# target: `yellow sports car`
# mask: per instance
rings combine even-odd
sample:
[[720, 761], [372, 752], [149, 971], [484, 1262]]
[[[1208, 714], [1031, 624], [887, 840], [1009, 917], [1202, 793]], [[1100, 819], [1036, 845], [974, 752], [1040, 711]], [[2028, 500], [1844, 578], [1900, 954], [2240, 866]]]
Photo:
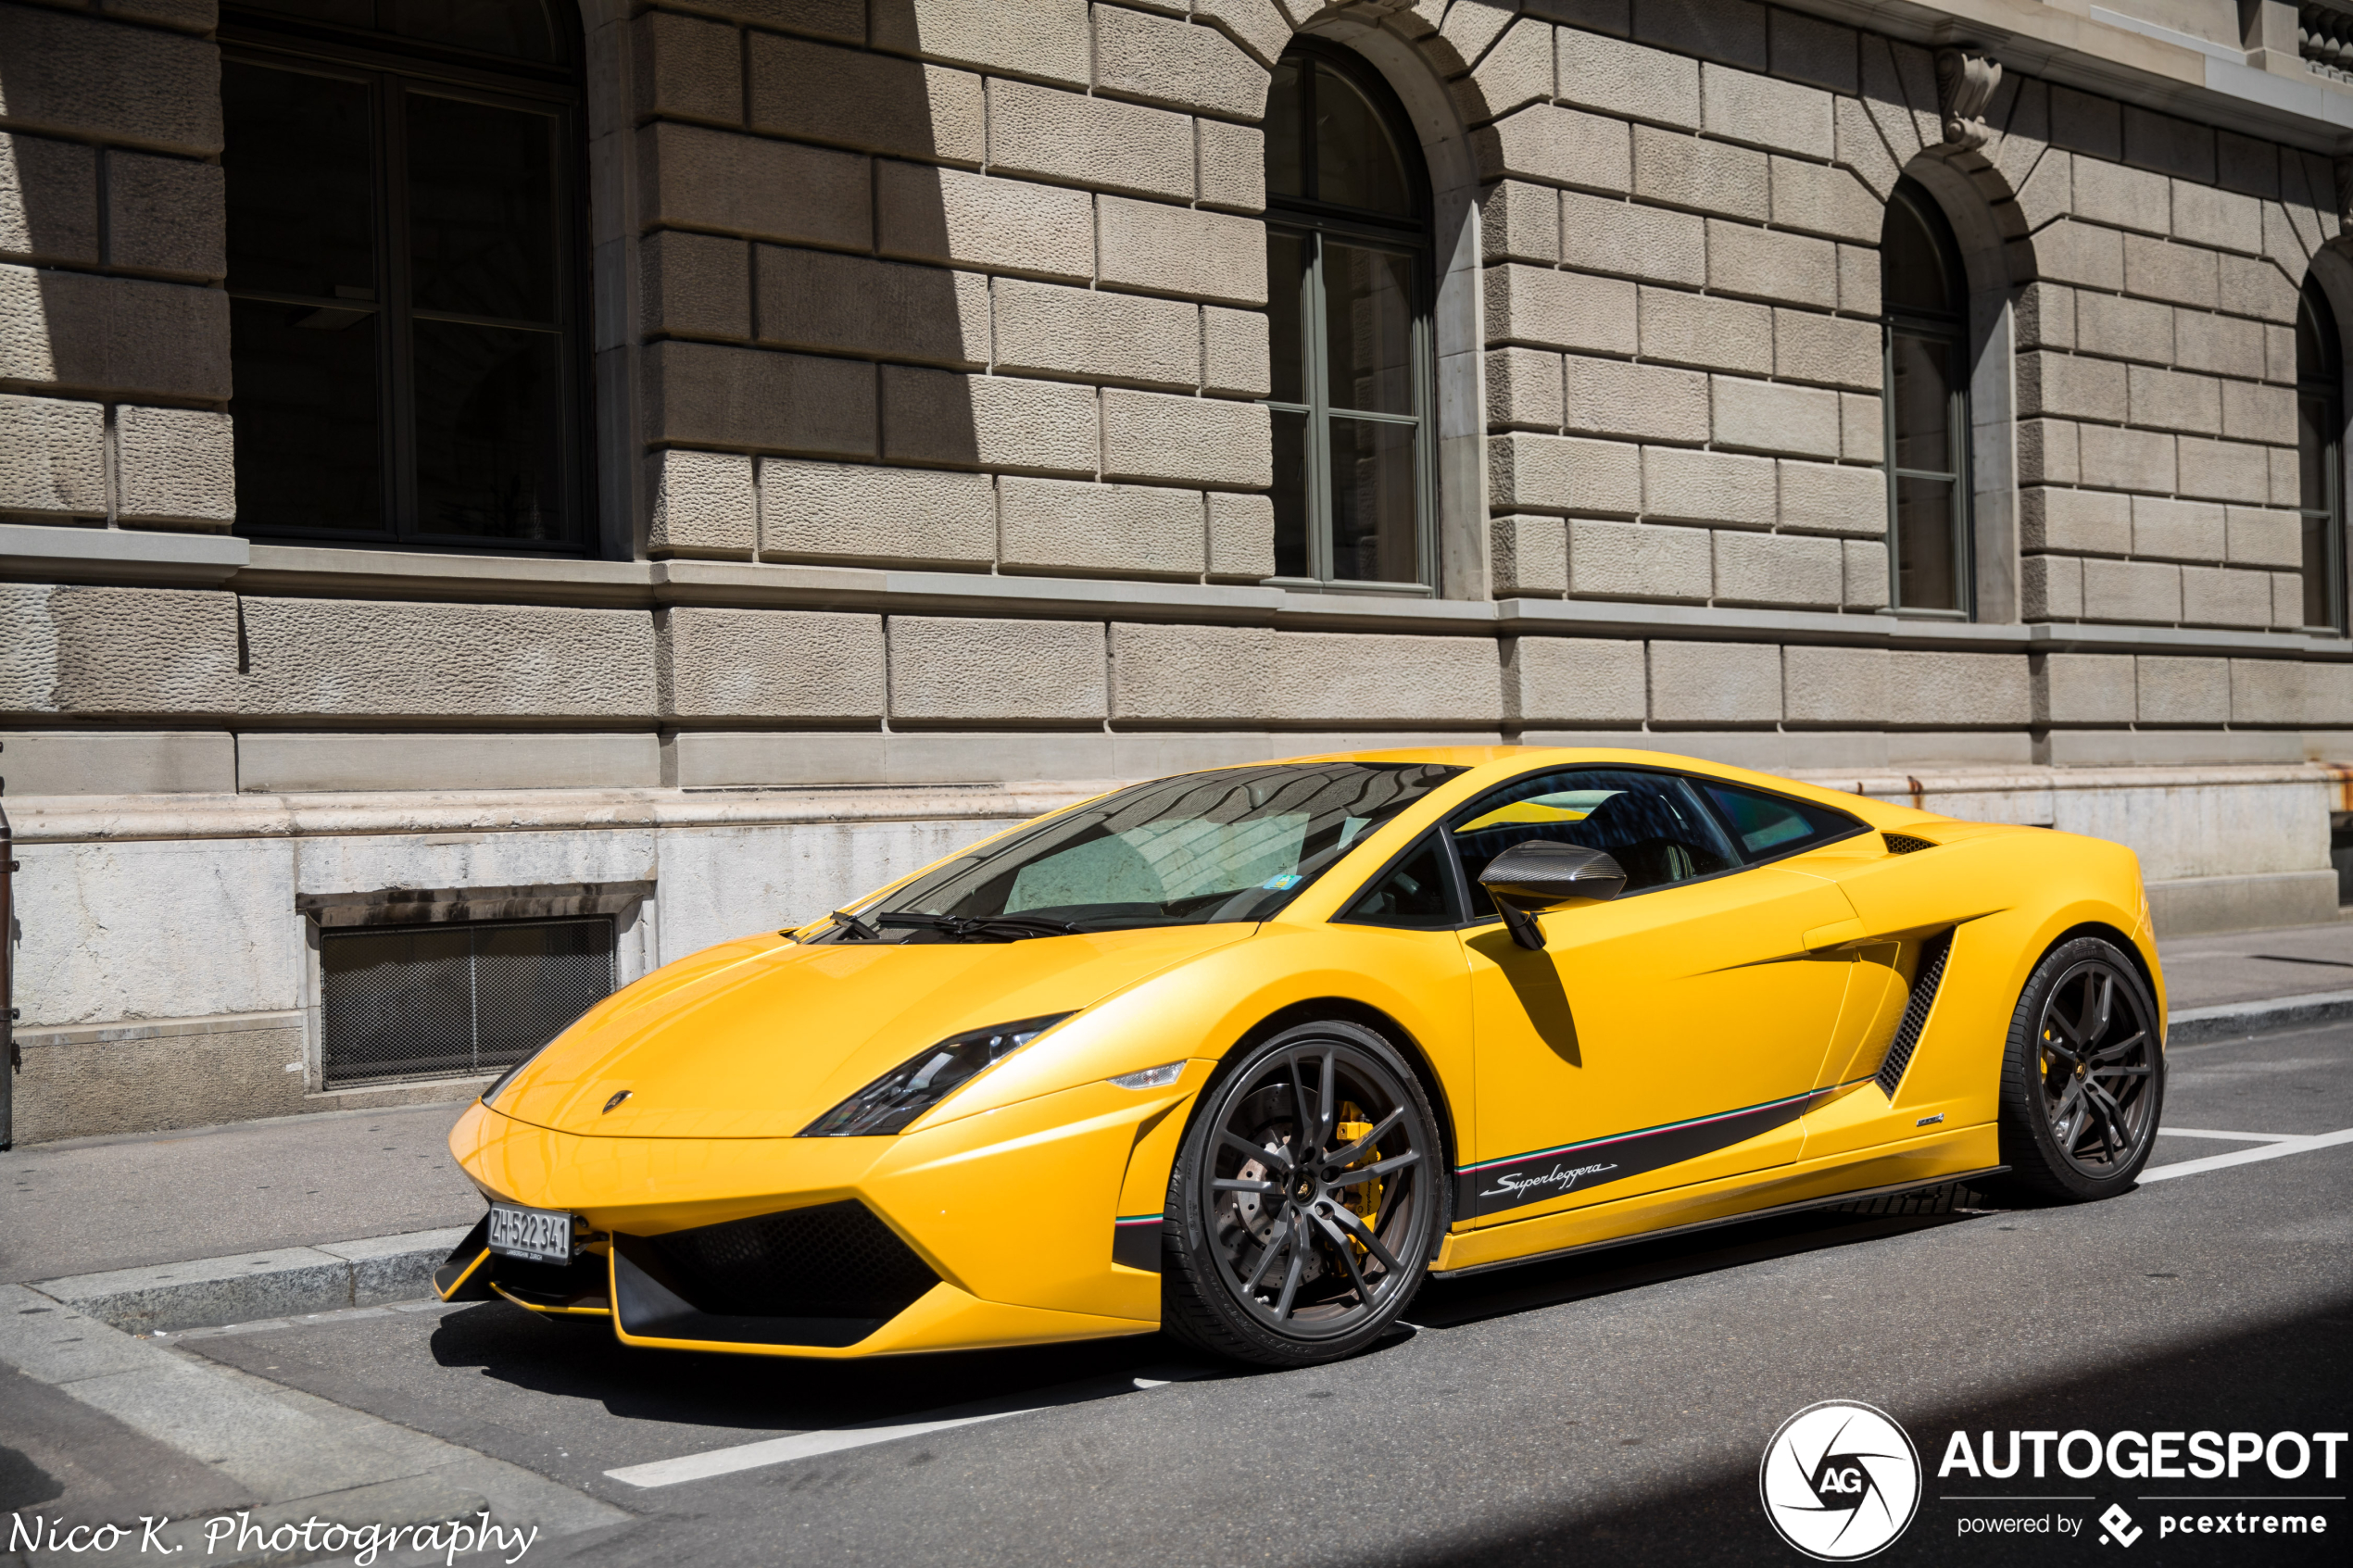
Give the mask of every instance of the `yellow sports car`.
[[1195, 772], [1121, 789], [1007, 831], [807, 927], [719, 945], [616, 993], [489, 1089], [453, 1129], [452, 1148], [492, 1208], [435, 1279], [447, 1299], [502, 1297], [537, 1312], [605, 1316], [626, 1344], [809, 1357], [868, 1356], [1168, 1331], [1214, 1353], [1286, 1366], [1350, 1355], [1400, 1317], [1427, 1273], [1461, 1273], [1770, 1212], [1969, 1178], [2077, 1201], [2128, 1187], [2150, 1151], [2163, 1095], [2163, 987], [2135, 858], [2119, 845], [2032, 828], [1967, 822], [1724, 766], [1647, 752], [1470, 746], [1362, 753]]

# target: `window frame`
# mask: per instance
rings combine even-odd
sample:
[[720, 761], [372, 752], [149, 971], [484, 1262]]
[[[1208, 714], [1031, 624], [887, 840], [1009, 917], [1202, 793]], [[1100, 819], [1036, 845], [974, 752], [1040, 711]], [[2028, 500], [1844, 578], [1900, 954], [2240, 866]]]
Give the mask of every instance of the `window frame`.
[[[1903, 617], [1969, 621], [1977, 619], [1971, 433], [1969, 328], [1966, 272], [1957, 238], [1939, 203], [1924, 186], [1905, 176], [1887, 198], [1891, 208], [1900, 203], [1931, 237], [1956, 291], [1946, 312], [1930, 313], [1889, 302], [1882, 279], [1881, 325], [1883, 459], [1887, 500], [1888, 613]], [[1894, 343], [1898, 333], [1944, 343], [1950, 374], [1946, 392], [1948, 471], [1899, 468]], [[1957, 608], [1907, 607], [1903, 602], [1899, 484], [1903, 478], [1931, 478], [1950, 483], [1951, 566], [1959, 601]]]
[[[222, 61], [360, 83], [369, 94], [371, 208], [378, 297], [366, 308], [375, 331], [379, 526], [370, 529], [239, 522], [233, 532], [248, 539], [364, 549], [592, 559], [603, 553], [594, 458], [584, 40], [573, 7], [549, 0], [548, 10], [562, 60], [539, 63], [225, 4], [218, 33]], [[409, 215], [407, 110], [409, 99], [422, 94], [548, 117], [555, 182], [548, 210], [556, 301], [552, 327], [417, 307], [412, 298]], [[415, 399], [415, 324], [420, 320], [546, 332], [557, 340], [561, 539], [536, 541], [434, 532], [419, 519], [419, 452]], [[360, 302], [237, 287], [233, 278], [226, 290], [230, 300], [355, 310]]]
[[[2318, 518], [2322, 529], [2322, 559], [2316, 563], [2306, 555], [2299, 569], [2302, 598], [2309, 610], [2312, 595], [2311, 578], [2316, 570], [2322, 574], [2323, 621], [2302, 616], [2301, 631], [2331, 636], [2343, 635], [2346, 623], [2346, 560], [2345, 402], [2342, 345], [2334, 312], [2316, 275], [2309, 275], [2299, 293], [2299, 317], [2309, 314], [2324, 359], [2317, 373], [2307, 376], [2299, 344], [2296, 385], [2301, 434], [2303, 402], [2317, 399], [2322, 405], [2320, 464], [2326, 492], [2322, 508], [2306, 508], [2300, 489], [2295, 510], [2301, 525]], [[2299, 438], [2299, 465], [2306, 459]]]
[[[1599, 771], [1654, 774], [1679, 779], [1690, 785], [1701, 807], [1724, 834], [1740, 862], [1725, 870], [1620, 893], [1610, 902], [1702, 884], [1825, 847], [1875, 831], [1859, 819], [1848, 817], [1848, 830], [1773, 853], [1751, 856], [1741, 844], [1739, 834], [1707, 793], [1706, 784], [1714, 776], [1654, 765], [1610, 762], [1539, 767], [1502, 782], [1449, 812], [1425, 834], [1417, 836], [1363, 882], [1332, 922], [1421, 931], [1466, 930], [1502, 924], [1501, 915], [1477, 915], [1471, 896], [1470, 879], [1451, 842], [1453, 824], [1491, 808], [1498, 798], [1534, 779], [1555, 773]], [[1453, 925], [1414, 924], [1348, 917], [1345, 910], [1431, 837], [1442, 839], [1441, 859], [1451, 868], [1452, 903], [1460, 917]], [[1716, 783], [1771, 798], [1787, 800], [1845, 817], [1842, 809], [1749, 784], [1714, 778]]]
[[[1304, 402], [1261, 398], [1271, 412], [1302, 415], [1305, 421], [1307, 575], [1271, 575], [1264, 583], [1297, 591], [1387, 593], [1433, 597], [1439, 590], [1437, 374], [1436, 370], [1434, 204], [1430, 178], [1411, 120], [1395, 93], [1375, 69], [1350, 51], [1311, 37], [1297, 37], [1284, 54], [1303, 67], [1301, 150], [1302, 178], [1313, 189], [1317, 161], [1314, 136], [1315, 65], [1327, 67], [1363, 93], [1385, 123], [1399, 154], [1415, 207], [1410, 218], [1398, 219], [1268, 190], [1265, 220], [1270, 239], [1277, 232], [1303, 239], [1310, 250], [1302, 277], [1301, 360]], [[1328, 355], [1325, 316], [1324, 247], [1327, 236], [1373, 248], [1404, 252], [1413, 257], [1410, 344], [1416, 413], [1410, 416], [1346, 409], [1337, 418], [1414, 427], [1416, 578], [1409, 582], [1343, 578], [1335, 575]]]

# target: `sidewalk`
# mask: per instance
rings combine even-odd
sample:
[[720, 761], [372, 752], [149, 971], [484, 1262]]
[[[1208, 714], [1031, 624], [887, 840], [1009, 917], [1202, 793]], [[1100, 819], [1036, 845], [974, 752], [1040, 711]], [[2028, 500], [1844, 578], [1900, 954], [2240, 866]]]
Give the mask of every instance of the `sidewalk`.
[[[412, 1244], [399, 1257], [423, 1256], [414, 1234], [471, 1225], [482, 1212], [482, 1199], [447, 1154], [446, 1136], [463, 1107], [442, 1104], [277, 1119], [208, 1129], [62, 1142], [0, 1154], [0, 1285], [210, 1261], [188, 1273], [189, 1284], [163, 1275], [161, 1288], [191, 1288], [200, 1277], [208, 1299], [236, 1298], [241, 1270], [255, 1270], [248, 1318], [291, 1310], [285, 1278], [333, 1262], [308, 1249], [394, 1236]], [[2353, 1016], [2353, 922], [2182, 940], [2160, 944], [2177, 1038], [2216, 1039], [2327, 1016]], [[132, 1292], [157, 1288], [157, 1280], [145, 1275], [120, 1283]], [[97, 1300], [98, 1284], [76, 1280], [85, 1300]]]

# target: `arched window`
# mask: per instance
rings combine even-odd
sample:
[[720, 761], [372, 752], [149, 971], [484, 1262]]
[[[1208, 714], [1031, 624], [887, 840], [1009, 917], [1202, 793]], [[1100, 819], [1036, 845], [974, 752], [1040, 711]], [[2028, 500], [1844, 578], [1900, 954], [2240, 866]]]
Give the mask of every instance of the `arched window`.
[[1881, 249], [1891, 582], [1894, 606], [1898, 612], [1962, 617], [1971, 614], [1971, 581], [1968, 384], [1967, 289], [1957, 246], [1946, 220], [1929, 193], [1909, 178], [1900, 181], [1885, 209]]
[[2308, 279], [2301, 295], [2296, 332], [2296, 356], [2300, 487], [2298, 503], [2302, 530], [2303, 621], [2313, 629], [2335, 629], [2344, 626], [2343, 581], [2344, 503], [2342, 434], [2345, 418], [2339, 335], [2334, 314], [2316, 280]]
[[239, 533], [357, 545], [581, 553], [593, 538], [582, 431], [585, 383], [578, 282], [579, 27], [569, 5], [529, 0], [271, 0], [224, 7], [222, 84]]
[[1340, 50], [1302, 43], [1278, 64], [1265, 119], [1277, 571], [1278, 580], [1434, 587], [1434, 376], [1431, 367], [1428, 188], [1415, 140], [1393, 94], [1374, 72]]

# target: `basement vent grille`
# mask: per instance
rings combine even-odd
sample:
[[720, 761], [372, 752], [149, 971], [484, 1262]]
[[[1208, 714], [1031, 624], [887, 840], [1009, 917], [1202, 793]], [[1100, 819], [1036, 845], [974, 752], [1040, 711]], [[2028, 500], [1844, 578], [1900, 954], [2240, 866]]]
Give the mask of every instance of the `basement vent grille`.
[[430, 1075], [468, 1076], [500, 1071], [535, 1051], [615, 988], [615, 922], [609, 915], [585, 918], [327, 930], [321, 932], [322, 1067], [326, 1086]]
[[1954, 934], [1949, 929], [1924, 942], [1906, 1008], [1890, 1048], [1875, 1078], [1891, 1101], [1899, 1086], [1932, 1009], [1945, 969]]
[[1887, 833], [1881, 834], [1888, 853], [1901, 855], [1913, 853], [1932, 848], [1938, 847], [1931, 841], [1902, 834]]

